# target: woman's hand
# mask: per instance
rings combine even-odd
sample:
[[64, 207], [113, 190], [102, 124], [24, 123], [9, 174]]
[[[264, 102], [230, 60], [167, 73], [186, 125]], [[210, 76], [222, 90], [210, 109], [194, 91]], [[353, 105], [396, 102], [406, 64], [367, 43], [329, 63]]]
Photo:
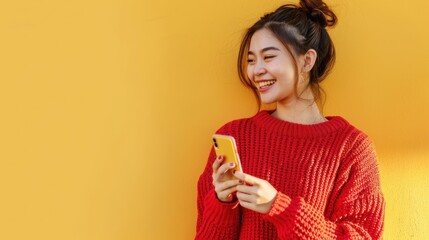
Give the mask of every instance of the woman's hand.
[[236, 186], [237, 193], [236, 195], [242, 207], [264, 214], [269, 212], [271, 208], [277, 194], [277, 191], [268, 181], [246, 174], [237, 171], [234, 174], [237, 178], [245, 183], [241, 185]]
[[213, 172], [212, 176], [213, 180], [213, 183], [218, 199], [223, 202], [232, 202], [233, 198], [233, 193], [236, 192], [236, 187], [239, 183], [239, 180], [235, 179], [236, 180], [230, 180], [233, 175], [229, 170], [235, 167], [235, 163], [228, 163], [222, 164], [223, 160], [222, 156], [217, 157], [213, 164]]

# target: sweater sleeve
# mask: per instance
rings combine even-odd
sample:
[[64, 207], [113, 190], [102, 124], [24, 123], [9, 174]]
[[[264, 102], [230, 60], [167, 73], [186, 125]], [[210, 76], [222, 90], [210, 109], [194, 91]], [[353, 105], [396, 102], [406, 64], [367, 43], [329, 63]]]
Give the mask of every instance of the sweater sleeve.
[[378, 168], [376, 156], [370, 141], [366, 138], [357, 145], [353, 149], [345, 161], [346, 163], [340, 169], [332, 195], [326, 211], [324, 213], [316, 209], [300, 197], [290, 197], [283, 193], [279, 192], [269, 213], [262, 215], [265, 219], [273, 223], [276, 227], [280, 239], [288, 239], [292, 238], [307, 239], [380, 239], [382, 234], [384, 217], [384, 209], [385, 205], [383, 196], [380, 189]]
[[212, 149], [204, 171], [200, 177], [198, 183], [198, 191], [197, 202], [198, 212], [196, 234], [195, 239], [238, 239], [240, 227], [241, 206], [233, 209], [235, 202], [231, 203], [223, 203], [218, 200], [212, 184], [212, 166], [213, 162], [216, 157], [214, 150]]

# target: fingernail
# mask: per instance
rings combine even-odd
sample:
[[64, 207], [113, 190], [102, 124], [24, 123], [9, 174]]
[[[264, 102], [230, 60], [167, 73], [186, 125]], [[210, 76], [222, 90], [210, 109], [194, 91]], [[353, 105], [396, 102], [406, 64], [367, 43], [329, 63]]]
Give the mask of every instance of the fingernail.
[[244, 182], [245, 181], [239, 180], [239, 184], [243, 184]]
[[232, 168], [235, 164], [234, 163], [230, 163], [230, 165]]

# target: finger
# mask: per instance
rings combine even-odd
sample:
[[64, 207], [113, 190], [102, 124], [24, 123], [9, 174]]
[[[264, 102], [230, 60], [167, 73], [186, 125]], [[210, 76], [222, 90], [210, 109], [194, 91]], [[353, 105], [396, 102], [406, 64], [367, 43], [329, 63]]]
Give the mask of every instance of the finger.
[[250, 203], [255, 203], [256, 201], [256, 197], [253, 195], [248, 194], [241, 192], [237, 192], [237, 194], [236, 195], [238, 200]]
[[243, 172], [236, 171], [234, 174], [234, 176], [248, 184], [253, 185], [258, 185], [264, 180], [255, 177], [251, 175], [243, 173]]
[[224, 182], [223, 182], [219, 184], [218, 183], [216, 187], [215, 188], [216, 192], [218, 192], [225, 191], [225, 190], [230, 188], [233, 187], [235, 188], [239, 183], [239, 180], [229, 180]]
[[213, 172], [216, 172], [221, 164], [223, 160], [223, 156], [217, 156], [212, 166], [213, 170]]
[[255, 211], [256, 209], [254, 204], [244, 201], [240, 200], [239, 202], [241, 206], [248, 209], [253, 210]]
[[222, 173], [226, 173], [229, 169], [231, 169], [235, 167], [235, 163], [229, 162], [231, 163], [226, 163], [219, 167], [218, 172]]
[[231, 201], [232, 199], [233, 193], [237, 192], [236, 191], [236, 189], [234, 185], [233, 187], [226, 189], [220, 192], [216, 192], [219, 199], [223, 201]]
[[[257, 187], [256, 186], [252, 186], [241, 184], [239, 185], [237, 185], [237, 191], [243, 193], [251, 195], [256, 195], [257, 189]], [[239, 181], [241, 181], [240, 179]]]
[[217, 172], [215, 174], [216, 179], [220, 179], [220, 176], [228, 171], [229, 169], [234, 168], [235, 164], [233, 163], [226, 163], [224, 164], [218, 168]]

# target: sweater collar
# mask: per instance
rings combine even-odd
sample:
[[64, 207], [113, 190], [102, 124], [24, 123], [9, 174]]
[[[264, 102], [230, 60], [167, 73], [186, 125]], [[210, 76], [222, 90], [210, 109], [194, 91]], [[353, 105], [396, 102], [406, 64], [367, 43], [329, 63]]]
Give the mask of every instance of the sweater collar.
[[308, 137], [312, 137], [325, 136], [331, 133], [339, 130], [345, 127], [350, 125], [346, 120], [341, 117], [337, 116], [329, 116], [325, 118], [329, 121], [315, 124], [308, 124], [310, 125], [289, 122], [281, 120], [271, 116], [272, 111], [263, 110], [256, 114], [253, 118], [254, 122], [259, 126], [265, 129], [270, 132], [275, 132], [279, 134], [303, 138]]

